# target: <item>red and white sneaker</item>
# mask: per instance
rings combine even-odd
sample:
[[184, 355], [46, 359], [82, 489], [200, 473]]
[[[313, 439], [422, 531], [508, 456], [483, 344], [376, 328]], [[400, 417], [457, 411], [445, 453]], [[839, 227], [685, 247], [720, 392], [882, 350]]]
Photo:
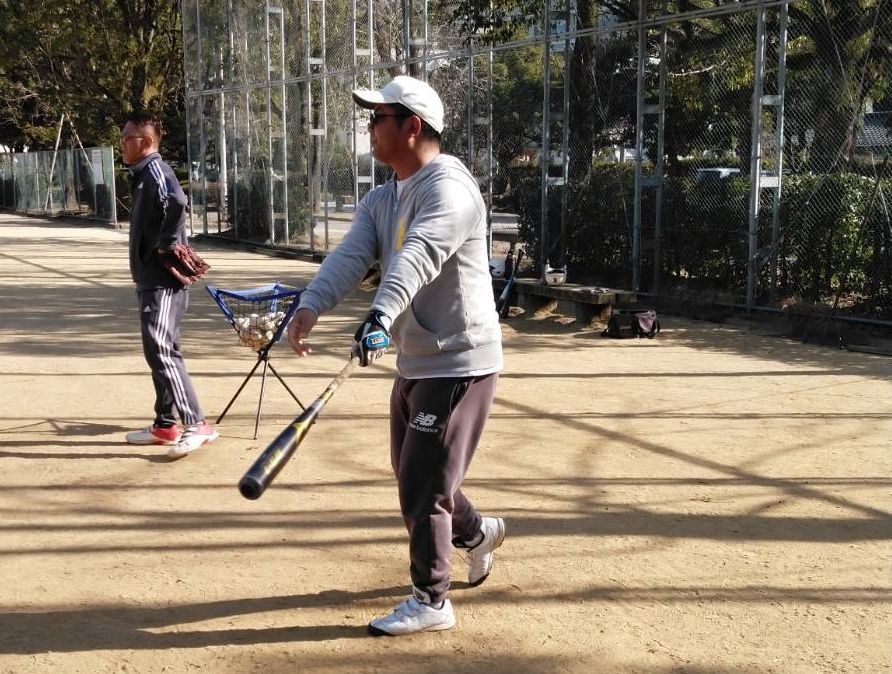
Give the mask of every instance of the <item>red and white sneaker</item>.
[[179, 458], [188, 455], [204, 445], [216, 440], [219, 436], [219, 434], [214, 427], [204, 422], [199, 424], [187, 426], [177, 442], [168, 450], [167, 455], [171, 458]]
[[125, 437], [127, 443], [137, 445], [175, 445], [180, 439], [181, 435], [179, 427], [175, 425], [170, 427], [160, 427], [153, 424], [144, 429], [127, 433]]

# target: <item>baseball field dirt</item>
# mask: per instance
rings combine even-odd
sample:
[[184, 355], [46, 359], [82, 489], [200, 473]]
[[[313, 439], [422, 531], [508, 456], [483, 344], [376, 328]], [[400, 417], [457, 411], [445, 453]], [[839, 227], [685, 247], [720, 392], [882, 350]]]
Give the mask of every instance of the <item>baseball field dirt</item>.
[[[0, 485], [0, 671], [10, 673], [205, 672], [586, 673], [695, 674], [889, 672], [892, 653], [892, 515], [892, 359], [793, 342], [762, 329], [663, 317], [663, 332], [654, 340], [613, 340], [548, 316], [514, 316], [503, 323], [506, 364], [489, 424], [464, 486], [482, 512], [506, 518], [508, 534], [488, 581], [469, 589], [464, 562], [454, 558], [452, 592], [458, 623], [452, 631], [391, 639], [368, 637], [365, 623], [404, 599], [409, 591], [407, 545], [387, 460], [387, 407], [394, 357], [356, 373], [334, 396], [297, 455], [258, 502], [242, 499], [236, 481], [262, 449], [299, 410], [278, 381], [267, 380], [259, 438], [252, 440], [260, 379], [252, 379], [222, 424], [220, 440], [179, 461], [169, 462], [161, 447], [128, 447], [122, 436], [151, 421], [152, 386], [141, 352], [134, 291], [128, 275], [125, 231], [0, 214]], [[209, 418], [216, 418], [254, 363], [255, 353], [242, 346], [203, 287], [194, 289], [182, 331], [186, 360]], [[318, 395], [346, 360], [353, 331], [372, 295], [357, 292], [317, 326], [312, 358], [298, 359], [280, 344], [271, 361], [304, 403]], [[208, 283], [227, 288], [246, 288], [276, 281], [302, 286], [312, 277], [316, 264], [218, 247], [199, 249], [213, 267]]]

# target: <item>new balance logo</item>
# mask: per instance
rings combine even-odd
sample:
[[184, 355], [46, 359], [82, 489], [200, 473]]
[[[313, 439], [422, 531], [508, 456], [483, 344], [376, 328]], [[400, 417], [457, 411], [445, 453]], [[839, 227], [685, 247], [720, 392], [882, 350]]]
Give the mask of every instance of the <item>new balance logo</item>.
[[414, 419], [413, 422], [414, 423], [421, 426], [428, 427], [432, 426], [435, 422], [437, 418], [436, 415], [428, 414], [422, 413], [424, 412], [419, 412]]
[[432, 414], [427, 414], [423, 412], [419, 412], [409, 424], [410, 428], [417, 431], [427, 433], [438, 433], [439, 429], [433, 427], [437, 420], [437, 416]]
[[424, 591], [418, 588], [413, 586], [412, 590], [413, 595], [420, 603], [430, 605], [431, 603], [431, 598], [430, 593]]

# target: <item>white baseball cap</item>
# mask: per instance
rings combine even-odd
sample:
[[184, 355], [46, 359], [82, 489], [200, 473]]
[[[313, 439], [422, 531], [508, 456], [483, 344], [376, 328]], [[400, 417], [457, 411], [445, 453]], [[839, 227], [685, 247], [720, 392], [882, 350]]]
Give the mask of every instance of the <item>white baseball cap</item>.
[[377, 91], [373, 90], [357, 89], [352, 92], [353, 98], [357, 105], [369, 109], [382, 104], [401, 104], [417, 115], [440, 134], [444, 128], [444, 109], [440, 98], [433, 88], [423, 81], [409, 76], [397, 76], [381, 89]]

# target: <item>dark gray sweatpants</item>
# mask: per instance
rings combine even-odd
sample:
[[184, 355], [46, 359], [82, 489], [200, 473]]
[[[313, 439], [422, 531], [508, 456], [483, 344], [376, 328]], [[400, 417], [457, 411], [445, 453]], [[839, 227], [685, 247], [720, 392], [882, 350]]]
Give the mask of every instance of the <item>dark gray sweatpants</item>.
[[391, 462], [398, 484], [401, 511], [410, 537], [410, 574], [413, 585], [429, 595], [435, 604], [445, 598], [450, 582], [450, 556], [453, 538], [469, 542], [480, 530], [481, 516], [461, 491], [460, 487], [483, 431], [493, 400], [498, 374], [479, 377], [412, 379], [397, 377], [391, 395]]
[[180, 324], [188, 306], [188, 291], [184, 289], [158, 288], [138, 291], [142, 341], [145, 359], [151, 370], [156, 397], [155, 404], [155, 424], [164, 427], [177, 423], [177, 412], [184, 425], [194, 425], [205, 419], [180, 350]]

